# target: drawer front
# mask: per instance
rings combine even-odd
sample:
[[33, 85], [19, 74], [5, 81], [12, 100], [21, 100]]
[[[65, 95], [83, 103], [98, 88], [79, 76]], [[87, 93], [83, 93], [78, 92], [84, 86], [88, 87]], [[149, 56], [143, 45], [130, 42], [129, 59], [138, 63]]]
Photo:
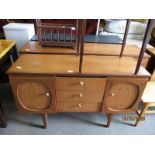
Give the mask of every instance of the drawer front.
[[56, 98], [57, 102], [68, 102], [66, 103], [71, 102], [102, 102], [103, 97], [103, 93], [101, 92], [95, 91], [97, 92], [90, 92], [74, 91], [67, 91], [69, 92], [61, 91], [57, 91], [56, 94]]
[[57, 111], [60, 112], [100, 112], [101, 110], [101, 102], [87, 102], [83, 103], [79, 102], [74, 102], [70, 103], [66, 102], [61, 103], [63, 102], [59, 103], [58, 101], [57, 106]]
[[64, 77], [56, 77], [55, 82], [55, 86], [56, 90], [62, 90], [60, 91], [66, 90], [64, 91], [69, 90], [73, 90], [94, 91], [100, 91], [104, 92], [105, 87], [107, 79], [105, 78], [80, 78]]

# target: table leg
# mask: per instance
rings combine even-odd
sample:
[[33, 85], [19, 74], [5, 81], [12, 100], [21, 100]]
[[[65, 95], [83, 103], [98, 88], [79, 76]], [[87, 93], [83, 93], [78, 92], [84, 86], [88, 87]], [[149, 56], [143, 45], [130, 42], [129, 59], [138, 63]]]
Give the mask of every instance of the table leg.
[[13, 48], [12, 46], [11, 53], [9, 55], [10, 60], [11, 64], [14, 64], [15, 60], [17, 59], [19, 55], [17, 50], [15, 45]]
[[47, 128], [48, 122], [48, 114], [45, 113], [41, 115], [43, 120], [43, 127], [46, 128]]
[[7, 126], [7, 122], [6, 118], [4, 114], [4, 112], [2, 108], [1, 101], [0, 104], [0, 124], [1, 122], [0, 127], [6, 128]]
[[113, 114], [106, 114], [107, 116], [108, 121], [106, 127], [109, 127], [112, 121]]
[[19, 56], [19, 52], [17, 50], [16, 46], [13, 47], [14, 53], [14, 59], [16, 60]]

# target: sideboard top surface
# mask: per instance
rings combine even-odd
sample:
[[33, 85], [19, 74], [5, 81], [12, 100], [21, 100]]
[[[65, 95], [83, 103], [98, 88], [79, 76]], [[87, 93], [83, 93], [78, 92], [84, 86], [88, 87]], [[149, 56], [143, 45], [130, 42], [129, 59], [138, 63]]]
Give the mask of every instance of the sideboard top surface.
[[40, 46], [38, 41], [37, 41], [30, 41], [26, 43], [23, 47], [23, 48], [20, 49], [20, 52], [21, 54], [26, 53], [28, 54], [31, 53], [29, 54], [34, 53], [41, 53], [39, 54], [44, 53], [51, 53], [55, 52], [60, 53], [64, 52], [62, 53], [72, 54], [76, 53], [76, 49], [65, 47], [42, 47], [41, 44]]
[[[22, 54], [17, 60], [10, 68], [7, 73], [29, 73], [50, 74], [61, 74], [59, 73], [66, 74], [77, 74], [79, 71], [79, 65], [80, 57], [75, 55], [58, 55], [38, 54]], [[99, 56], [87, 55], [83, 57], [82, 74], [106, 74], [127, 75], [131, 75], [134, 73], [137, 62], [135, 58], [131, 57], [121, 57], [121, 58], [117, 56]], [[145, 69], [145, 68], [141, 66], [138, 75], [150, 76], [149, 75], [149, 74]]]
[[[48, 53], [58, 53], [74, 54], [76, 53], [76, 49], [71, 48], [59, 47], [42, 47], [39, 43], [38, 41], [30, 41], [26, 43], [22, 49], [20, 49], [20, 53], [22, 54], [26, 53], [25, 54], [37, 53], [39, 54]], [[119, 55], [121, 50], [121, 45], [117, 44], [110, 44], [92, 43], [85, 43], [84, 46], [84, 53], [87, 54], [97, 54], [114, 55]], [[134, 45], [126, 45], [123, 54], [125, 56], [129, 56], [138, 57], [140, 52], [140, 48], [138, 46]], [[149, 57], [149, 55], [145, 53], [144, 56], [145, 57]]]

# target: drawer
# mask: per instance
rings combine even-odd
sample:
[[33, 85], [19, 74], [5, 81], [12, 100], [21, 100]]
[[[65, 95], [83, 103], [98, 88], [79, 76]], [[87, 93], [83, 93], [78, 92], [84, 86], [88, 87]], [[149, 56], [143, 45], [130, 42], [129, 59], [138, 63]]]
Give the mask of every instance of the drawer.
[[103, 98], [103, 93], [101, 92], [90, 92], [74, 91], [75, 92], [69, 91], [68, 92], [62, 91], [57, 91], [56, 94], [56, 98], [57, 102], [102, 102]]
[[105, 87], [107, 79], [105, 78], [83, 78], [61, 77], [56, 77], [55, 82], [55, 86], [56, 90], [76, 90], [93, 91], [100, 91], [104, 92]]
[[101, 110], [101, 102], [87, 102], [83, 103], [79, 102], [71, 102], [73, 103], [69, 102], [71, 103], [65, 102], [58, 102], [57, 105], [57, 111], [60, 112], [100, 112]]

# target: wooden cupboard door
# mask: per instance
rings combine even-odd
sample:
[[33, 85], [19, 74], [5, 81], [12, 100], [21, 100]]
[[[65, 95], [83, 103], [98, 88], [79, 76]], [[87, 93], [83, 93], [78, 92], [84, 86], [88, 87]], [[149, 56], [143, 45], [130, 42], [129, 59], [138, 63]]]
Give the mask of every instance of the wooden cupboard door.
[[54, 80], [52, 77], [34, 76], [11, 76], [10, 79], [13, 91], [15, 97], [18, 110], [22, 112], [28, 111], [31, 112], [38, 112], [42, 113], [49, 112], [55, 112], [56, 110], [55, 101], [55, 97]]
[[102, 107], [102, 111], [103, 111], [107, 113], [123, 113], [136, 112], [138, 104], [140, 103], [141, 98], [142, 94], [147, 82], [147, 78], [133, 78], [130, 77], [126, 78], [109, 78], [107, 84], [106, 88], [105, 95]]

